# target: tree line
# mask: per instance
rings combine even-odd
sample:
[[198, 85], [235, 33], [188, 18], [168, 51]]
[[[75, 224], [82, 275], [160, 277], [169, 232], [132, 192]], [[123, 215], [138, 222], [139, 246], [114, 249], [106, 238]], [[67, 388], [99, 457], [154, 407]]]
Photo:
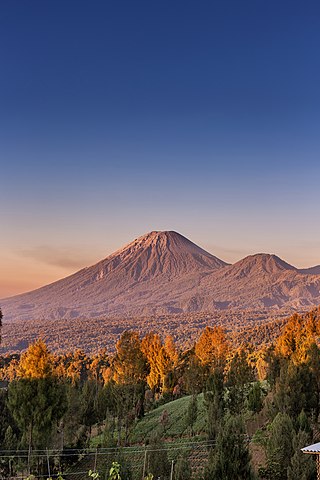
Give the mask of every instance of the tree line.
[[[318, 439], [320, 406], [320, 351], [318, 345], [319, 328], [317, 316], [313, 311], [307, 316], [293, 315], [284, 326], [282, 333], [273, 345], [258, 350], [247, 344], [234, 348], [222, 327], [206, 327], [192, 348], [183, 351], [170, 336], [163, 339], [156, 333], [150, 332], [142, 338], [137, 331], [125, 331], [116, 343], [114, 354], [103, 351], [90, 357], [80, 350], [60, 355], [51, 353], [43, 340], [39, 339], [22, 354], [1, 358], [0, 441], [2, 451], [24, 449], [29, 452], [39, 449], [56, 448], [62, 452], [68, 449], [90, 447], [93, 438], [99, 434], [100, 445], [106, 447], [118, 447], [129, 445], [132, 428], [149, 411], [161, 404], [189, 395], [189, 402], [185, 420], [187, 436], [195, 439], [198, 433], [194, 428], [197, 416], [198, 395], [203, 395], [207, 414], [205, 437], [211, 442], [203, 475], [206, 480], [249, 479], [312, 480], [315, 474], [313, 460], [299, 454], [299, 449]], [[158, 460], [156, 454], [151, 457], [155, 464], [151, 473], [166, 478], [170, 475], [167, 459]], [[164, 428], [158, 428], [145, 441], [150, 445], [159, 445], [166, 440]], [[263, 451], [265, 460], [259, 468], [251, 460], [252, 444]], [[180, 459], [180, 480], [190, 478], [191, 472], [186, 459]], [[248, 435], [248, 419], [265, 419], [252, 435]], [[26, 464], [14, 467], [30, 471], [32, 466], [40, 474], [42, 465], [31, 465], [30, 454]], [[14, 473], [6, 460], [1, 462], [2, 475], [8, 476]], [[131, 477], [128, 469], [126, 478]]]

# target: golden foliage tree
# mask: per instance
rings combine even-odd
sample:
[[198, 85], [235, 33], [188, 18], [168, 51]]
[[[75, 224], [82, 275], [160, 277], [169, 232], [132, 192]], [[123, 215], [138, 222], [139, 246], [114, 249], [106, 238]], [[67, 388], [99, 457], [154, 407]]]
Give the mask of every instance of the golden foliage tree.
[[171, 368], [175, 368], [178, 366], [180, 355], [179, 349], [177, 347], [176, 343], [175, 343], [173, 338], [170, 334], [165, 337], [164, 345], [164, 349], [167, 356], [171, 363]]
[[315, 312], [310, 312], [308, 315], [304, 316], [297, 314], [292, 315], [284, 328], [283, 332], [276, 342], [275, 353], [281, 356], [287, 358], [291, 357], [296, 364], [308, 362], [308, 353], [311, 347], [315, 342], [318, 335], [318, 329], [317, 320]]
[[22, 354], [17, 371], [17, 376], [23, 378], [37, 379], [46, 378], [52, 375], [54, 370], [54, 357], [49, 351], [45, 343], [42, 339], [38, 339], [37, 341], [32, 344], [30, 344], [26, 352]]
[[128, 384], [137, 383], [142, 380], [144, 380], [148, 372], [146, 359], [141, 349], [141, 341], [138, 332], [132, 331], [124, 331], [116, 345], [116, 354], [113, 360], [113, 365], [114, 378], [117, 383]]
[[269, 350], [264, 344], [261, 349], [257, 352], [256, 357], [256, 368], [257, 374], [259, 381], [261, 381], [266, 380], [269, 372], [269, 356], [268, 358], [269, 352]]
[[211, 327], [207, 326], [202, 333], [198, 341], [195, 346], [195, 354], [199, 359], [203, 366], [207, 366], [213, 368], [219, 367], [223, 367], [225, 364], [227, 356], [230, 350], [230, 345], [227, 339], [226, 334], [224, 329], [220, 327]]
[[100, 351], [91, 358], [90, 359], [88, 365], [88, 375], [90, 380], [94, 380], [97, 383], [103, 383], [105, 372], [110, 367], [109, 357], [105, 349]]
[[142, 351], [146, 358], [148, 362], [149, 368], [149, 373], [147, 377], [147, 382], [151, 390], [161, 390], [163, 386], [164, 378], [167, 372], [168, 363], [168, 359], [161, 340], [160, 336], [155, 333], [151, 332], [146, 334], [141, 343], [141, 347]]

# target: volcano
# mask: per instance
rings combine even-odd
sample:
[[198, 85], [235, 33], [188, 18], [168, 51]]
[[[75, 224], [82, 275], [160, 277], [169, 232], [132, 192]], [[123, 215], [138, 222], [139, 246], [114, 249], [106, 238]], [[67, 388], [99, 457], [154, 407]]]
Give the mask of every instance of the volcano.
[[171, 231], [153, 231], [140, 237], [93, 266], [85, 268], [70, 276], [36, 290], [0, 301], [6, 321], [19, 320], [70, 318], [91, 318], [111, 316], [135, 316], [208, 311], [231, 308], [242, 309], [280, 308], [284, 307], [294, 309], [320, 304], [320, 276], [315, 269], [300, 270], [274, 255], [263, 253], [249, 256], [232, 265], [207, 252], [178, 233]]
[[228, 264], [202, 249], [175, 231], [153, 231], [140, 237], [96, 264], [83, 269], [68, 277], [33, 291], [0, 301], [7, 320], [16, 319], [52, 318], [109, 315], [177, 312], [182, 309], [175, 306], [180, 295], [186, 290], [195, 290], [201, 278]]

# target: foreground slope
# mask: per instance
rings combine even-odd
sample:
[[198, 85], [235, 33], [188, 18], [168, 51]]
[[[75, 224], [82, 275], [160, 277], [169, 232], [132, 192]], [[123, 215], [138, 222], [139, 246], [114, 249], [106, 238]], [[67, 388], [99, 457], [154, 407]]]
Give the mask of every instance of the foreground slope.
[[95, 265], [83, 269], [68, 277], [34, 291], [0, 301], [6, 320], [18, 320], [72, 318], [96, 318], [106, 316], [126, 316], [157, 315], [190, 312], [212, 311], [231, 309], [298, 309], [320, 304], [320, 277], [317, 268], [299, 270], [274, 255], [264, 254], [250, 255], [231, 266], [202, 249], [181, 235], [175, 232], [159, 232], [153, 231], [139, 238]]

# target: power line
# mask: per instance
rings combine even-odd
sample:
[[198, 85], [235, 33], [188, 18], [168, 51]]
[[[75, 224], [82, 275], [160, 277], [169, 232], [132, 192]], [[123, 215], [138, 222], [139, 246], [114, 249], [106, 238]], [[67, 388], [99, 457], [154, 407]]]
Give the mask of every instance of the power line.
[[[181, 449], [202, 446], [211, 446], [215, 444], [215, 441], [210, 441], [187, 442], [172, 442], [165, 444], [164, 448], [150, 448], [150, 445], [146, 445], [139, 448], [135, 446], [117, 447], [100, 447], [96, 449], [79, 449], [57, 450], [31, 450], [31, 455], [34, 457], [47, 457], [48, 455], [52, 457], [58, 456], [62, 457], [75, 456], [105, 455], [103, 454], [113, 453], [121, 451], [123, 453], [144, 453], [146, 449], [149, 452], [163, 451], [175, 449]], [[27, 450], [0, 450], [0, 458], [16, 456], [23, 458], [28, 457], [29, 451]]]
[[[59, 457], [59, 459], [68, 457], [79, 456], [79, 462], [86, 461], [98, 456], [110, 457], [125, 453], [133, 457], [130, 463], [131, 467], [135, 470], [142, 468], [141, 460], [139, 461], [137, 457], [143, 458], [146, 453], [150, 454], [163, 451], [169, 452], [183, 450], [190, 450], [202, 454], [207, 453], [209, 447], [215, 446], [216, 442], [205, 440], [206, 441], [173, 442], [158, 448], [150, 447], [150, 445], [125, 447], [114, 447], [90, 449], [70, 449], [70, 451], [52, 450], [33, 450], [29, 457], [26, 450], [0, 450], [0, 459], [23, 459], [33, 458], [34, 460], [47, 458]], [[78, 476], [82, 475], [88, 477], [88, 470], [71, 471], [62, 472], [43, 475], [36, 474], [35, 477], [39, 479], [58, 479], [65, 480], [70, 476]], [[30, 475], [20, 475], [14, 476], [10, 475], [10, 480], [31, 480]], [[95, 464], [94, 471], [98, 471]], [[1, 454], [6, 452], [6, 455]]]

